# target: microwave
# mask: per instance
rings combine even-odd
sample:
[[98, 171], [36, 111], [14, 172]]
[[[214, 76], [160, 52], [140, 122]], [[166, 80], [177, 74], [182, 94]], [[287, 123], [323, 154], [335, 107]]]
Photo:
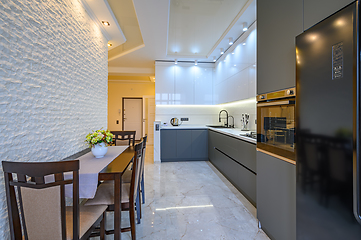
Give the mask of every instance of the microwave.
[[296, 147], [295, 138], [295, 88], [292, 88], [279, 91], [263, 94], [257, 96], [257, 150], [292, 163], [295, 161], [295, 151]]

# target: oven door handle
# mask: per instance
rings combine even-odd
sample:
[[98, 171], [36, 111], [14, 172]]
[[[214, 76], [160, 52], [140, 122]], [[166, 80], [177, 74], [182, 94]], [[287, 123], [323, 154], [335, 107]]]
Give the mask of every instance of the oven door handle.
[[257, 103], [257, 107], [270, 106], [286, 105], [295, 104], [295, 101], [293, 100], [286, 100], [282, 101], [269, 102], [263, 103]]

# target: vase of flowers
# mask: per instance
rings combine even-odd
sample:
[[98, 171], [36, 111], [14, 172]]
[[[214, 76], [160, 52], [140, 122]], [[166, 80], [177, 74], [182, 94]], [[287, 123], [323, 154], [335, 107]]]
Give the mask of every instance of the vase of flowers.
[[85, 140], [89, 145], [93, 154], [96, 158], [102, 158], [107, 152], [109, 144], [112, 143], [113, 139], [113, 134], [108, 130], [97, 130], [87, 135]]

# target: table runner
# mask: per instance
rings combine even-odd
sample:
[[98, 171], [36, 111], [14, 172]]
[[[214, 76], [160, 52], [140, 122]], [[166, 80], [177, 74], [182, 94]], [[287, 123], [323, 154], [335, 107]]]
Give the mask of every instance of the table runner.
[[[98, 183], [98, 176], [99, 172], [103, 169], [117, 157], [125, 150], [130, 146], [109, 146], [106, 155], [102, 158], [95, 158], [93, 154], [90, 152], [78, 158], [80, 163], [79, 176], [79, 198], [93, 198], [95, 195]], [[66, 188], [65, 193], [67, 197], [72, 197], [72, 188]]]
[[[78, 158], [80, 166], [79, 173], [79, 198], [93, 198], [95, 195], [98, 183], [98, 176], [99, 172], [103, 169], [130, 146], [109, 146], [106, 155], [102, 158], [95, 158], [91, 152], [87, 153], [82, 156]], [[73, 197], [72, 190], [72, 185], [65, 185], [65, 196], [71, 198]], [[54, 181], [54, 175], [50, 175], [45, 177], [45, 182], [50, 182]], [[68, 172], [64, 174], [64, 179], [72, 179], [72, 172]]]

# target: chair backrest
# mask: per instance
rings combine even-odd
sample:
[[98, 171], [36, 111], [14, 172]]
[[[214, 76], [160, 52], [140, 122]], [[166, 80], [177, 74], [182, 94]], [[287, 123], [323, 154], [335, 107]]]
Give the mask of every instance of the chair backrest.
[[135, 145], [135, 139], [136, 131], [111, 131], [111, 132], [114, 136], [114, 143], [116, 146], [116, 141], [119, 140], [128, 140], [128, 145], [133, 146]]
[[138, 191], [140, 175], [141, 173], [141, 164], [143, 148], [143, 140], [142, 142], [136, 145], [135, 146], [134, 156], [133, 160], [132, 173], [130, 191], [130, 201], [135, 201]]
[[[2, 161], [7, 199], [8, 211], [11, 239], [13, 240], [54, 239], [66, 240], [66, 219], [65, 196], [65, 185], [73, 184], [73, 239], [79, 239], [79, 177], [78, 173], [79, 169], [79, 160], [72, 160], [70, 161], [48, 162], [14, 162]], [[65, 173], [70, 174], [71, 180], [68, 176], [64, 178]], [[23, 231], [24, 237], [21, 236]]]
[[141, 168], [141, 172], [142, 176], [141, 176], [142, 178], [144, 170], [145, 158], [146, 148], [147, 136], [144, 136], [143, 139], [143, 149], [142, 153]]

